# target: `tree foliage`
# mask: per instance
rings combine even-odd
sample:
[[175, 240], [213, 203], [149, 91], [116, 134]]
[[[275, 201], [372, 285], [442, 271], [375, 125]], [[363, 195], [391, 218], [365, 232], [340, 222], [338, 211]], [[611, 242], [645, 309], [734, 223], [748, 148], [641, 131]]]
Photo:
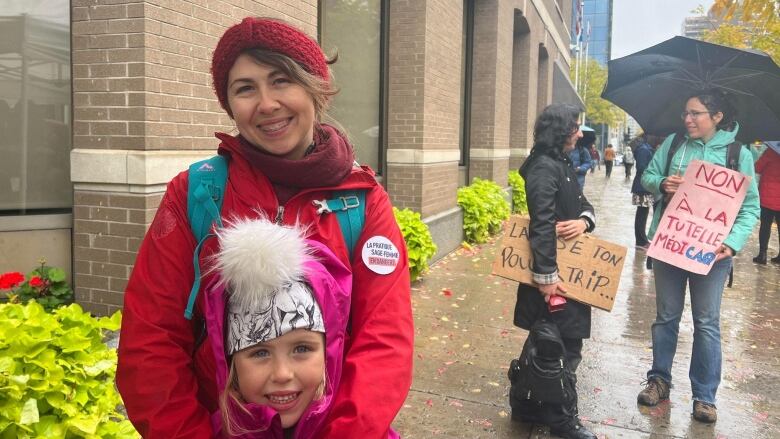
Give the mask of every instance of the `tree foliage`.
[[[607, 81], [607, 68], [592, 58], [587, 58], [581, 62], [579, 71], [581, 83], [580, 94], [586, 106], [586, 116], [588, 121], [593, 124], [602, 124], [613, 125], [622, 120], [625, 116], [624, 112], [619, 108], [610, 102], [601, 98], [601, 93]], [[571, 65], [570, 76], [574, 82], [575, 76], [575, 66]]]
[[706, 41], [738, 48], [753, 48], [767, 53], [776, 63], [780, 64], [780, 3], [776, 0], [716, 0], [710, 11], [715, 17], [721, 17], [723, 22], [720, 26], [703, 34], [702, 38]]

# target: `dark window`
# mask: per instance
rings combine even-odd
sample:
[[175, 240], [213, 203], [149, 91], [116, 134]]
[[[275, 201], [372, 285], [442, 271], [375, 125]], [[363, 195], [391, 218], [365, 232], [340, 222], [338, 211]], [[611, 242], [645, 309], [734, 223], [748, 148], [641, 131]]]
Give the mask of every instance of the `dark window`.
[[329, 114], [346, 129], [354, 146], [357, 160], [362, 164], [369, 165], [380, 174], [383, 163], [383, 148], [385, 136], [384, 109], [384, 79], [386, 44], [385, 17], [386, 11], [383, 0], [352, 1], [348, 0], [319, 0], [319, 18], [320, 42], [328, 56], [338, 52], [339, 59], [331, 68], [340, 91], [332, 103]]

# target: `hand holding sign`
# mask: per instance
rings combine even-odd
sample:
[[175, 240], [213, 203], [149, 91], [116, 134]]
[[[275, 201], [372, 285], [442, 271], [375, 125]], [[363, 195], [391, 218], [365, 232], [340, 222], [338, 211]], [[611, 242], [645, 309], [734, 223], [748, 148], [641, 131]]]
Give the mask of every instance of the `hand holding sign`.
[[[647, 254], [651, 257], [697, 274], [707, 274], [714, 262], [734, 253], [722, 243], [730, 232], [746, 194], [750, 177], [724, 167], [701, 161], [692, 161], [687, 168], [684, 178], [670, 176], [664, 182], [678, 178], [681, 184], [675, 187], [673, 196], [667, 205]], [[669, 184], [674, 185], [676, 180]]]
[[[493, 265], [493, 274], [537, 287], [546, 296], [557, 294], [609, 311], [613, 306], [626, 253], [625, 247], [610, 243], [591, 236], [576, 233], [572, 239], [565, 239], [559, 235], [557, 242], [557, 261], [559, 272], [559, 282], [548, 286], [535, 285], [532, 278], [533, 255], [530, 247], [529, 234], [529, 218], [520, 216], [512, 216], [507, 226], [507, 231]], [[559, 223], [564, 230], [585, 228], [585, 222], [578, 219]]]

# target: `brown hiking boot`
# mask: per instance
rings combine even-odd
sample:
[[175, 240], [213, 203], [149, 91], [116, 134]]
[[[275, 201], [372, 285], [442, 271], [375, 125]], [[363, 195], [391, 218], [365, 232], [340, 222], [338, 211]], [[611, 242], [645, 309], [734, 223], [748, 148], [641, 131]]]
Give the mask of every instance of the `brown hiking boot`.
[[639, 394], [637, 400], [639, 404], [649, 406], [655, 406], [661, 401], [669, 398], [670, 390], [669, 384], [659, 377], [651, 377], [643, 383], [647, 385]]
[[695, 399], [693, 406], [693, 418], [699, 422], [708, 423], [713, 423], [717, 421], [717, 410], [715, 406], [711, 404], [696, 400]]

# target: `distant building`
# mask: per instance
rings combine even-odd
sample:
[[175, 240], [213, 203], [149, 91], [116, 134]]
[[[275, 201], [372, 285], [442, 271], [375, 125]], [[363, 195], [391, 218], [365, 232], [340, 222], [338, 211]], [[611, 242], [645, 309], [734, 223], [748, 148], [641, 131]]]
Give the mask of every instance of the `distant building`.
[[681, 35], [692, 38], [699, 39], [704, 32], [712, 30], [719, 26], [720, 22], [717, 18], [710, 16], [697, 16], [695, 17], [686, 17], [683, 22], [681, 30]]
[[629, 133], [632, 138], [644, 131], [639, 124], [634, 118], [629, 115], [626, 121], [627, 132]]
[[[608, 61], [611, 57], [611, 44], [612, 22], [613, 0], [573, 0], [572, 27], [572, 42], [576, 45], [577, 15], [577, 4], [582, 1], [582, 9], [583, 13], [582, 22], [582, 32], [583, 50], [585, 50], [585, 42], [588, 41], [588, 45], [587, 56], [606, 66]], [[588, 39], [588, 22], [590, 25], [590, 34]]]

